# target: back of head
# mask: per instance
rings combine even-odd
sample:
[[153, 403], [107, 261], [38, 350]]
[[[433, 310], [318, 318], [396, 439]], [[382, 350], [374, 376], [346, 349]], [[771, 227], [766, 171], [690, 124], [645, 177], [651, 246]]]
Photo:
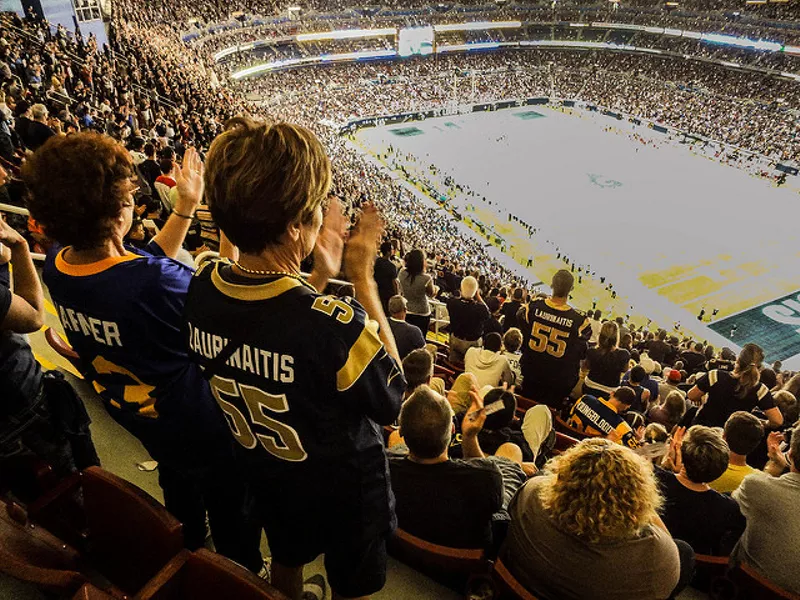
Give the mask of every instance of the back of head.
[[641, 384], [644, 380], [646, 376], [646, 372], [644, 368], [640, 365], [636, 365], [631, 369], [630, 378], [631, 383], [637, 384]]
[[658, 340], [662, 341], [666, 340], [667, 336], [667, 331], [663, 329], [659, 329], [657, 337], [658, 337]]
[[226, 130], [215, 139], [208, 150], [204, 175], [205, 195], [214, 220], [235, 246], [245, 253], [259, 253], [268, 246], [276, 244], [292, 223], [311, 223], [320, 207], [326, 199], [331, 183], [330, 162], [320, 142], [312, 132], [302, 127], [286, 123], [271, 124], [244, 118], [234, 118], [226, 124]]
[[418, 249], [412, 249], [406, 256], [404, 261], [406, 270], [412, 278], [423, 273], [425, 266], [425, 255], [423, 251]]
[[524, 296], [524, 290], [520, 287], [521, 288], [516, 288], [513, 293], [512, 298], [515, 301], [520, 302], [523, 300]]
[[670, 420], [671, 421], [677, 423], [682, 418], [686, 411], [686, 404], [684, 394], [679, 390], [673, 390], [666, 395], [664, 402], [664, 408]]
[[476, 294], [478, 290], [478, 281], [472, 276], [467, 276], [462, 279], [460, 287], [461, 295], [462, 299], [469, 299], [473, 298]]
[[388, 304], [388, 311], [391, 316], [396, 316], [401, 314], [406, 311], [407, 303], [406, 299], [400, 295], [395, 295], [390, 298]]
[[738, 397], [744, 397], [760, 383], [760, 368], [764, 358], [764, 352], [757, 344], [749, 343], [745, 345], [737, 358], [734, 371], [734, 375], [738, 378], [737, 393]]
[[159, 166], [161, 173], [165, 175], [170, 173], [174, 169], [174, 164], [173, 159], [169, 158], [161, 158], [159, 162]]
[[630, 388], [626, 386], [620, 386], [614, 391], [611, 396], [624, 406], [630, 407], [634, 403], [636, 399], [636, 393]]
[[795, 471], [800, 471], [800, 424], [796, 424], [792, 431], [792, 438], [790, 442], [790, 457]]
[[646, 426], [644, 433], [644, 441], [647, 443], [663, 443], [668, 441], [669, 435], [666, 428], [662, 425], [658, 423], [651, 423]]
[[596, 320], [600, 320], [602, 316], [602, 311], [599, 309], [598, 309], [594, 311], [594, 319]]
[[46, 119], [48, 115], [48, 111], [45, 105], [36, 103], [31, 108], [31, 113], [34, 120], [42, 120]]
[[433, 360], [430, 354], [425, 348], [413, 350], [404, 358], [402, 362], [404, 374], [407, 382], [407, 391], [409, 392], [424, 384], [428, 383], [433, 373]]
[[393, 247], [391, 241], [387, 240], [382, 243], [380, 247], [380, 254], [385, 257], [391, 255]]
[[689, 480], [697, 484], [709, 483], [719, 478], [727, 470], [729, 459], [729, 450], [727, 445], [718, 430], [700, 425], [694, 425], [686, 432], [681, 449], [684, 469]]
[[703, 353], [704, 349], [704, 347], [702, 343], [696, 343], [694, 346], [694, 351], [698, 353]]
[[486, 300], [486, 304], [489, 311], [492, 315], [496, 314], [499, 310], [501, 306], [501, 302], [498, 297], [494, 296], [496, 297], [491, 297]]
[[503, 409], [487, 416], [483, 428], [486, 430], [498, 430], [508, 425], [512, 420], [516, 412], [517, 406], [515, 395], [511, 392], [499, 387], [488, 390], [483, 399], [485, 406], [501, 400], [504, 404]]
[[513, 327], [508, 329], [503, 337], [503, 345], [508, 352], [514, 353], [518, 351], [522, 345], [523, 337], [521, 330], [515, 327]]
[[554, 274], [551, 283], [552, 293], [554, 297], [563, 298], [568, 298], [569, 294], [572, 290], [574, 286], [574, 277], [572, 273], [565, 269], [561, 269]]
[[784, 423], [795, 423], [800, 417], [800, 406], [795, 395], [787, 390], [783, 389], [773, 393], [773, 399], [775, 404], [783, 415]]
[[452, 432], [452, 409], [446, 400], [438, 394], [426, 386], [421, 386], [403, 403], [399, 418], [400, 426], [400, 433], [413, 456], [424, 459], [433, 459], [441, 455], [449, 445]]
[[490, 332], [484, 336], [483, 341], [483, 345], [484, 349], [494, 352], [499, 352], [502, 346], [502, 339], [499, 333], [494, 332]]
[[619, 344], [619, 329], [617, 323], [612, 321], [608, 321], [602, 324], [598, 339], [598, 347], [602, 352], [607, 352], [616, 348]]
[[125, 206], [130, 203], [134, 185], [131, 180], [135, 173], [131, 157], [125, 148], [110, 137], [94, 133], [80, 133], [68, 136], [53, 136], [23, 163], [21, 173], [29, 193], [27, 200], [32, 216], [42, 226], [49, 237], [66, 246], [70, 245], [79, 250], [97, 247], [112, 236], [118, 219]]
[[653, 473], [652, 464], [626, 447], [602, 438], [590, 438], [582, 441], [548, 463], [545, 473], [546, 481], [540, 488], [540, 498], [546, 511], [561, 529], [590, 543], [595, 543], [634, 538], [654, 520], [662, 501]]
[[747, 456], [756, 449], [763, 437], [764, 433], [764, 427], [760, 419], [751, 413], [744, 411], [736, 411], [727, 420], [724, 427], [724, 433], [725, 439], [731, 452], [740, 455]]
[[764, 384], [769, 389], [774, 388], [777, 384], [777, 375], [773, 369], [768, 367], [760, 370], [759, 377], [760, 383]]
[[645, 426], [645, 420], [644, 416], [640, 413], [635, 411], [626, 411], [623, 416], [624, 420], [626, 421], [633, 431]]

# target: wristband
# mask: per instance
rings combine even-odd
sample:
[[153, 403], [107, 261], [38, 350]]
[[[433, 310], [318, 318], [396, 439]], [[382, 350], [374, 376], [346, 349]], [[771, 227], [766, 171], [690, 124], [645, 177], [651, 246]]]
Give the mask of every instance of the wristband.
[[189, 220], [193, 220], [194, 217], [191, 215], [186, 215], [179, 213], [175, 210], [173, 208], [172, 213], [172, 214], [181, 218]]

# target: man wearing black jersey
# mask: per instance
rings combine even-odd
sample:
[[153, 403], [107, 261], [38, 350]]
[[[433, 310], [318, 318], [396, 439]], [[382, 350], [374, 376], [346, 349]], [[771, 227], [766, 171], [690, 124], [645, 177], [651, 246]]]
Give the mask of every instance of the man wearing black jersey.
[[545, 403], [554, 408], [560, 408], [578, 381], [580, 361], [584, 358], [591, 333], [591, 326], [588, 318], [568, 304], [568, 297], [574, 286], [574, 277], [569, 271], [561, 269], [552, 277], [552, 298], [533, 300], [529, 303], [521, 326], [525, 337], [520, 365], [524, 383], [524, 394], [538, 402]]
[[[391, 331], [372, 274], [382, 227], [375, 208], [365, 204], [360, 221], [350, 235], [344, 257], [345, 271], [354, 288], [356, 299], [322, 295], [329, 278], [341, 270], [345, 221], [339, 201], [330, 202], [323, 222], [323, 208], [331, 182], [330, 163], [315, 135], [304, 128], [284, 123], [274, 125], [237, 117], [209, 148], [205, 179], [206, 195], [214, 220], [242, 254], [234, 264], [220, 261], [207, 264], [194, 278], [185, 310], [190, 354], [203, 368], [237, 443], [238, 459], [252, 486], [273, 557], [272, 583], [294, 600], [301, 599], [303, 566], [323, 553], [328, 578], [336, 598], [363, 598], [383, 588], [386, 574], [386, 540], [397, 524], [380, 426], [397, 420], [405, 384]], [[307, 280], [300, 274], [300, 263], [314, 250], [314, 270]]]

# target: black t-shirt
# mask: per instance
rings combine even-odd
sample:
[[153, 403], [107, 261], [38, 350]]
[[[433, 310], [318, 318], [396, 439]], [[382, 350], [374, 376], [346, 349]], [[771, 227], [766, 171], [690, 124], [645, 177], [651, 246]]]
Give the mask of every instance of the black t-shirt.
[[662, 518], [673, 538], [682, 540], [690, 544], [697, 554], [727, 554], [744, 529], [745, 521], [739, 510], [737, 503], [729, 497], [712, 490], [701, 492], [692, 491], [681, 484], [673, 473], [660, 469], [655, 469], [665, 500]]
[[744, 411], [749, 412], [758, 407], [765, 411], [775, 407], [773, 397], [766, 385], [758, 383], [745, 397], [740, 397], [736, 390], [738, 383], [738, 379], [728, 372], [717, 370], [712, 370], [698, 378], [695, 385], [702, 391], [708, 394], [707, 400], [697, 413], [693, 423], [713, 427], [724, 427], [726, 421], [735, 411]]
[[651, 340], [647, 345], [648, 356], [655, 361], [663, 364], [668, 354], [672, 351], [672, 347], [667, 342], [660, 340]]
[[587, 360], [589, 364], [589, 371], [588, 376], [593, 382], [610, 387], [616, 387], [620, 385], [622, 374], [626, 372], [630, 358], [630, 354], [626, 349], [617, 348], [608, 352], [604, 352], [597, 348], [592, 348], [587, 351]]
[[520, 327], [517, 321], [517, 314], [522, 305], [520, 301], [511, 300], [504, 303], [501, 309], [501, 313], [504, 317], [503, 324], [503, 330], [504, 332], [513, 327]]
[[450, 330], [451, 334], [463, 340], [474, 341], [480, 339], [484, 332], [484, 326], [489, 317], [489, 311], [487, 307], [484, 303], [473, 300], [466, 300], [459, 298], [451, 298], [446, 302], [450, 320]]
[[398, 526], [410, 534], [435, 544], [459, 548], [488, 548], [491, 543], [491, 516], [502, 508], [503, 494], [503, 482], [500, 470], [488, 459], [449, 460], [441, 463], [426, 465], [416, 463], [407, 458], [390, 458], [391, 482], [395, 497]]
[[374, 268], [374, 278], [377, 284], [379, 295], [385, 307], [388, 301], [395, 293], [394, 281], [397, 277], [398, 269], [391, 260], [381, 256], [377, 258]]
[[[38, 393], [41, 386], [42, 378], [41, 367], [35, 359], [31, 350], [24, 336], [8, 331], [0, 331], [0, 419], [16, 413], [28, 406]], [[1, 265], [0, 270], [0, 324], [5, 319], [11, 304], [13, 294], [8, 286], [8, 265]], [[0, 420], [0, 429], [3, 424]]]
[[701, 370], [706, 361], [704, 354], [694, 351], [686, 351], [680, 355], [680, 360], [684, 362], [685, 369], [689, 374], [693, 374]]

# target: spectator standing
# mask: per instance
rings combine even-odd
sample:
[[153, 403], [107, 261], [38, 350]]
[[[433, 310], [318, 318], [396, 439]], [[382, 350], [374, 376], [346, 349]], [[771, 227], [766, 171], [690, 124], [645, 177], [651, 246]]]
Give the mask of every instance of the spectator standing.
[[425, 340], [419, 328], [406, 322], [407, 310], [407, 301], [403, 296], [395, 295], [388, 302], [389, 323], [394, 337], [401, 360], [405, 358], [411, 351], [425, 347]]
[[602, 326], [598, 341], [597, 347], [588, 349], [585, 362], [588, 372], [583, 384], [583, 393], [598, 396], [603, 395], [608, 396], [619, 386], [622, 375], [626, 372], [630, 358], [630, 353], [626, 350], [618, 348], [619, 336], [617, 323], [613, 322], [606, 322]]
[[503, 337], [503, 344], [504, 354], [508, 360], [510, 366], [515, 378], [515, 385], [520, 389], [523, 385], [523, 380], [519, 363], [521, 356], [520, 350], [523, 339], [522, 333], [518, 328], [514, 327], [507, 330]]
[[28, 126], [26, 139], [24, 141], [26, 145], [31, 151], [35, 151], [45, 143], [48, 139], [56, 134], [48, 124], [48, 109], [42, 104], [34, 104], [31, 109], [32, 120]]
[[751, 411], [757, 407], [762, 410], [772, 426], [777, 427], [784, 422], [779, 409], [775, 405], [772, 395], [766, 385], [760, 383], [760, 368], [764, 356], [763, 351], [757, 344], [745, 344], [737, 359], [733, 373], [715, 369], [697, 379], [694, 386], [688, 393], [689, 400], [701, 406], [692, 423], [715, 427], [723, 427], [729, 416], [738, 410]]
[[597, 344], [599, 339], [601, 328], [603, 324], [601, 320], [602, 315], [602, 311], [600, 309], [596, 309], [591, 315], [589, 319], [592, 333], [591, 334], [589, 341], [590, 344]]
[[385, 311], [389, 311], [389, 300], [394, 296], [401, 293], [398, 278], [398, 271], [397, 267], [392, 260], [393, 246], [391, 241], [387, 240], [380, 245], [380, 254], [376, 260], [374, 270], [374, 278], [377, 285], [380, 298]]
[[479, 346], [481, 338], [484, 332], [484, 325], [489, 317], [489, 311], [480, 294], [477, 280], [470, 275], [462, 279], [460, 286], [461, 296], [448, 298], [447, 305], [450, 320], [449, 353], [449, 361], [454, 362], [462, 362], [468, 349], [475, 346]]
[[512, 328], [518, 328], [517, 315], [520, 310], [523, 306], [522, 302], [524, 298], [524, 290], [522, 287], [518, 287], [513, 290], [511, 299], [502, 304], [501, 313], [503, 316], [502, 327], [503, 325], [503, 334]]
[[[381, 590], [386, 578], [386, 540], [396, 525], [381, 426], [396, 421], [405, 387], [391, 330], [381, 306], [373, 276], [381, 227], [376, 208], [367, 204], [348, 240], [343, 266], [358, 300], [321, 295], [331, 277], [340, 272], [346, 223], [340, 204], [334, 199], [323, 213], [331, 182], [330, 162], [317, 138], [307, 129], [286, 123], [272, 124], [235, 117], [209, 147], [205, 177], [206, 197], [215, 222], [242, 254], [233, 264], [213, 260], [195, 275], [185, 313], [191, 357], [203, 365], [220, 408], [228, 415], [239, 461], [249, 478], [273, 556], [272, 583], [292, 599], [301, 598], [304, 565], [323, 553], [329, 582], [336, 595], [357, 598]], [[300, 264], [313, 250], [315, 267], [307, 281], [300, 273]], [[377, 321], [377, 331], [368, 320]]]
[[523, 332], [525, 339], [520, 363], [525, 383], [524, 393], [527, 397], [560, 409], [578, 381], [580, 362], [584, 358], [591, 329], [588, 319], [568, 304], [569, 295], [574, 285], [574, 277], [568, 270], [560, 270], [554, 275], [551, 285], [553, 294], [552, 298], [532, 300], [528, 305]]
[[432, 309], [429, 299], [435, 296], [436, 292], [432, 277], [426, 271], [426, 259], [425, 254], [422, 250], [414, 249], [407, 254], [405, 260], [405, 267], [400, 271], [398, 278], [401, 292], [408, 302], [406, 321], [419, 328], [423, 336], [427, 335], [431, 318]]

